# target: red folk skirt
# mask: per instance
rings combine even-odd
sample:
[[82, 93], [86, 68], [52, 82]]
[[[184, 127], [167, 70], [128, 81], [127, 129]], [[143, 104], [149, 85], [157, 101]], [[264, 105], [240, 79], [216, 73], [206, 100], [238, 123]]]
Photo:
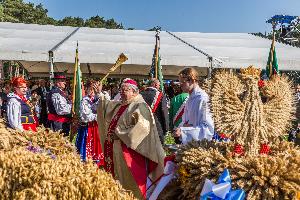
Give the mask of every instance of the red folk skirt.
[[24, 130], [30, 130], [34, 132], [37, 132], [37, 128], [35, 123], [31, 124], [22, 124]]

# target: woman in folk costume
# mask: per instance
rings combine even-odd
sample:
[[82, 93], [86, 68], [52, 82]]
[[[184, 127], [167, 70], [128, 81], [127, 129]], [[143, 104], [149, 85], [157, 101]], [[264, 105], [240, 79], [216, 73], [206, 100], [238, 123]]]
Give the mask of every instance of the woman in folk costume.
[[81, 156], [82, 160], [86, 161], [86, 158], [91, 158], [96, 162], [99, 167], [104, 165], [104, 158], [99, 137], [97, 119], [97, 105], [98, 99], [95, 95], [95, 91], [93, 87], [94, 82], [88, 81], [85, 86], [87, 96], [83, 97], [80, 107], [80, 118], [81, 124], [78, 130], [78, 134], [76, 140], [76, 145], [77, 149]]
[[8, 94], [7, 113], [8, 123], [10, 127], [14, 129], [25, 130], [31, 130], [35, 132], [37, 131], [36, 127], [36, 123], [34, 113], [34, 108], [29, 101], [26, 96], [27, 90], [27, 84], [25, 80], [21, 77], [17, 77], [12, 80], [12, 85], [14, 89], [14, 92]]
[[199, 87], [198, 82], [198, 74], [196, 70], [192, 68], [186, 68], [179, 73], [179, 79], [181, 87], [184, 92], [189, 93], [189, 97], [186, 103], [181, 123], [175, 132], [175, 136], [181, 136], [182, 142], [185, 143], [190, 141], [191, 139], [198, 140], [206, 139], [211, 140], [213, 136], [214, 132], [214, 126], [208, 103], [209, 101], [209, 97], [207, 93]]
[[[98, 121], [101, 145], [104, 152], [104, 166], [105, 170], [113, 175], [115, 179], [119, 180], [125, 189], [131, 190], [136, 197], [140, 199], [146, 199], [147, 187], [147, 183], [150, 187], [150, 181], [154, 182], [160, 178], [163, 173], [163, 162], [165, 154], [161, 144], [157, 130], [151, 110], [139, 93], [136, 81], [129, 79], [124, 79], [121, 85], [120, 91], [121, 97], [121, 101], [108, 101], [102, 96], [100, 96], [98, 108]], [[100, 84], [99, 88], [100, 92], [102, 88]]]

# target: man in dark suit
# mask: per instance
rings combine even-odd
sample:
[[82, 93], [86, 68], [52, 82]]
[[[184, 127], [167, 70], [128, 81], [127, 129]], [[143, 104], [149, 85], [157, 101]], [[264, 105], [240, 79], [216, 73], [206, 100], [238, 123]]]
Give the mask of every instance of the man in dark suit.
[[35, 90], [37, 93], [41, 98], [41, 110], [40, 114], [39, 123], [40, 125], [44, 125], [44, 127], [48, 127], [48, 117], [47, 104], [46, 99], [47, 95], [51, 88], [47, 87], [46, 82], [44, 79], [40, 79], [42, 80], [39, 80], [39, 87]]
[[160, 91], [159, 92], [160, 84], [160, 83], [158, 79], [151, 79], [150, 82], [150, 86], [145, 89], [141, 94], [143, 97], [145, 101], [150, 107], [151, 108], [154, 115], [155, 120], [160, 139], [162, 144], [164, 143], [164, 137], [166, 133], [169, 129], [169, 121], [167, 104], [167, 100], [165, 95]]

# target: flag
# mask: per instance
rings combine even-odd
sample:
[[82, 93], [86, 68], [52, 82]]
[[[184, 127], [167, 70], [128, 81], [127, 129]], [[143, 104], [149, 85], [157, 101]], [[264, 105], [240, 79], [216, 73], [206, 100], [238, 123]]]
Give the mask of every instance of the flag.
[[164, 91], [163, 76], [162, 71], [162, 67], [160, 63], [160, 56], [158, 56], [157, 67], [158, 72], [157, 73], [158, 77], [157, 77], [160, 82], [160, 89], [163, 93]]
[[77, 130], [79, 125], [80, 111], [80, 106], [82, 98], [82, 94], [83, 94], [81, 78], [82, 78], [82, 74], [80, 68], [79, 58], [78, 53], [78, 42], [77, 45], [75, 59], [73, 86], [72, 97], [72, 117], [73, 119], [70, 132], [70, 141], [74, 143], [75, 143], [76, 139]]
[[74, 115], [78, 117], [80, 116], [80, 105], [82, 98], [82, 83], [81, 81], [82, 75], [81, 71], [80, 66], [78, 55], [78, 42], [77, 44], [75, 60], [74, 72], [73, 89], [73, 102], [72, 113], [73, 117]]
[[155, 78], [156, 71], [155, 68], [155, 59], [156, 61], [155, 56], [155, 50], [152, 58], [152, 62], [150, 70], [150, 76], [151, 78]]
[[269, 53], [269, 55], [268, 60], [266, 68], [266, 72], [268, 77], [270, 78], [272, 75], [277, 74], [279, 73], [278, 66], [277, 58], [276, 53], [275, 46], [272, 50], [272, 46]]
[[269, 79], [272, 75], [276, 74], [279, 74], [277, 58], [276, 54], [275, 45], [275, 32], [273, 29], [273, 37], [271, 46], [268, 59], [266, 68], [266, 72]]
[[151, 78], [157, 78], [160, 82], [160, 88], [163, 93], [164, 88], [163, 81], [162, 67], [160, 63], [161, 59], [160, 55], [159, 54], [159, 49], [160, 51], [159, 45], [159, 41], [160, 39], [158, 33], [156, 35], [156, 43], [152, 59], [152, 63], [150, 71], [150, 74]]

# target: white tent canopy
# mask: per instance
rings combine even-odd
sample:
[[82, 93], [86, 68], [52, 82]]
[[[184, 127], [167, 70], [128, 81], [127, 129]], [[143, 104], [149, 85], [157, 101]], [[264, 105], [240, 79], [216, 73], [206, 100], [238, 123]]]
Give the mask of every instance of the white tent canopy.
[[[79, 42], [79, 57], [83, 72], [87, 73], [87, 63], [89, 63], [92, 73], [105, 74], [116, 60], [119, 54], [123, 52], [129, 59], [124, 64], [115, 74], [132, 75], [147, 75], [150, 69], [155, 42], [155, 32], [139, 30], [122, 30], [90, 28], [82, 27], [82, 28], [58, 26], [0, 22], [0, 60], [19, 60], [27, 70], [32, 73], [38, 75], [49, 73], [49, 51], [53, 51], [55, 64], [54, 71], [63, 71], [68, 70], [69, 74], [73, 72], [76, 43]], [[206, 53], [216, 59], [223, 61], [219, 67], [230, 68], [239, 68], [253, 65], [264, 68], [267, 61], [271, 41], [248, 34], [244, 33], [209, 33], [187, 32], [173, 32], [173, 34]], [[204, 55], [189, 46], [163, 30], [160, 34], [160, 48], [161, 62], [164, 74], [174, 76], [185, 66], [199, 67], [199, 69], [202, 73], [206, 73], [207, 69], [210, 65], [209, 59]], [[280, 70], [300, 70], [300, 49], [290, 46], [277, 43], [276, 48]]]

